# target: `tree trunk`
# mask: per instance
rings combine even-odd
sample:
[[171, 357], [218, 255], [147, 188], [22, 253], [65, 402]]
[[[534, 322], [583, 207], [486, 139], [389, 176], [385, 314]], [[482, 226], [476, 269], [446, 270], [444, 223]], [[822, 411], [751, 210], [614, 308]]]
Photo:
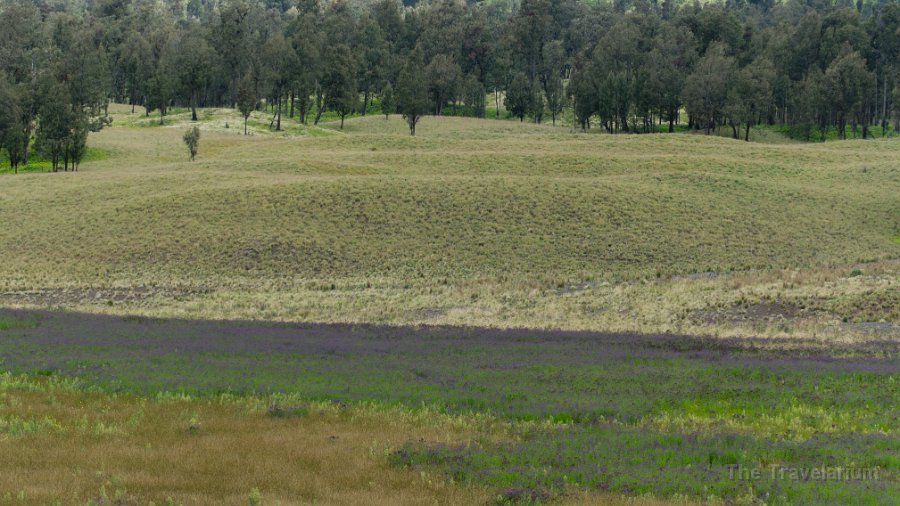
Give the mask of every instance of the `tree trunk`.
[[745, 142], [749, 142], [749, 136], [750, 128], [751, 126], [749, 122], [746, 124], [745, 131]]
[[196, 121], [198, 120], [197, 111], [197, 94], [196, 92], [192, 92], [191, 98], [192, 120], [192, 121]]
[[22, 160], [22, 165], [24, 166], [28, 164], [29, 150], [30, 139], [31, 129], [31, 121], [29, 120], [26, 124], [24, 131], [23, 153]]
[[314, 125], [317, 125], [320, 120], [321, 116], [323, 112], [323, 98], [321, 90], [317, 83], [316, 90], [316, 106], [317, 110], [316, 115], [314, 121]]
[[281, 121], [282, 99], [281, 94], [279, 89], [276, 100], [277, 102], [277, 107], [276, 118], [277, 116], [276, 125], [276, 131], [281, 131]]

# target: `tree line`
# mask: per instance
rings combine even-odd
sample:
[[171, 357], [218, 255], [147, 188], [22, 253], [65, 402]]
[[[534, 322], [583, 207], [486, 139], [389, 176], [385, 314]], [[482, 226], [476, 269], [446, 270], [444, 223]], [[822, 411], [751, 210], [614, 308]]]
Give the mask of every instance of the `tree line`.
[[497, 118], [502, 108], [517, 119], [556, 123], [564, 113], [581, 129], [600, 128], [610, 132], [648, 132], [688, 127], [708, 132], [726, 127], [734, 137], [748, 139], [752, 125], [783, 125], [810, 141], [831, 131], [868, 137], [872, 126], [900, 130], [900, 8], [899, 0], [728, 0], [723, 3], [669, 0], [497, 0], [471, 3], [460, 0], [357, 0], [0, 0], [0, 141], [13, 167], [26, 163], [32, 148], [51, 160], [53, 168], [76, 169], [84, 153], [87, 134], [108, 124], [106, 107], [110, 100], [129, 104], [164, 121], [170, 106], [190, 107], [196, 121], [198, 106], [237, 107], [246, 122], [252, 112], [264, 107], [271, 112], [271, 128], [280, 130], [283, 119], [316, 124], [327, 111], [340, 118], [367, 113], [376, 100], [383, 114], [402, 113], [413, 133], [422, 115], [461, 114], [484, 118], [490, 105]]

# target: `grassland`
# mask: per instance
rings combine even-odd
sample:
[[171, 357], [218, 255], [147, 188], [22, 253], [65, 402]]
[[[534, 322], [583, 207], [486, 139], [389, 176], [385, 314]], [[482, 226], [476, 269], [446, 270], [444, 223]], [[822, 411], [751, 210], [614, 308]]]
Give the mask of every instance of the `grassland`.
[[[896, 499], [899, 391], [896, 382], [897, 346], [852, 344], [845, 347], [800, 343], [793, 349], [766, 350], [764, 342], [707, 338], [444, 328], [413, 328], [152, 319], [39, 312], [6, 312], [0, 347], [3, 368], [37, 377], [4, 376], [0, 429], [20, 451], [4, 463], [12, 473], [0, 473], [0, 491], [25, 489], [28, 497], [57, 498], [97, 492], [97, 484], [118, 475], [117, 487], [142, 499], [162, 500], [168, 494], [188, 503], [214, 502], [214, 498], [237, 498], [256, 487], [276, 504], [296, 501], [414, 503], [418, 493], [438, 502], [483, 503], [493, 498], [621, 501], [619, 493], [651, 499], [681, 497], [716, 502], [764, 501], [770, 504], [886, 504]], [[835, 467], [876, 470], [877, 478], [829, 481], [773, 480], [766, 471], [756, 480], [734, 478], [733, 466], [749, 469]], [[412, 469], [418, 477], [397, 490], [398, 470]], [[250, 471], [218, 485], [208, 484], [214, 477], [239, 473], [245, 465]], [[62, 483], [42, 479], [73, 468], [77, 470]], [[572, 496], [580, 489], [609, 491], [606, 495]], [[72, 450], [83, 444], [94, 458]], [[60, 447], [47, 454], [49, 441]], [[338, 470], [344, 458], [351, 467]]]
[[[267, 114], [253, 114], [248, 137], [236, 112], [202, 109], [200, 157], [190, 163], [181, 139], [190, 113], [174, 109], [165, 124], [117, 106], [112, 127], [90, 137], [92, 157], [75, 173], [0, 175], [0, 307], [0, 326], [0, 390], [0, 487], [0, 503], [254, 504], [258, 491], [264, 504], [604, 503], [889, 504], [898, 501], [898, 348], [900, 337], [900, 139], [801, 144], [762, 131], [753, 143], [689, 134], [624, 136], [571, 133], [568, 128], [460, 118], [425, 118], [413, 138], [399, 117], [372, 116], [311, 127], [283, 121], [283, 132], [271, 132]], [[766, 470], [821, 468], [876, 469], [873, 480], [775, 480]], [[734, 479], [733, 466], [764, 471], [759, 479]]]
[[265, 114], [251, 118], [252, 136], [241, 136], [239, 116], [224, 110], [203, 110], [203, 138], [198, 162], [190, 163], [179, 138], [189, 114], [176, 111], [161, 128], [155, 119], [117, 109], [114, 126], [91, 137], [91, 145], [107, 157], [83, 164], [80, 174], [4, 176], [0, 216], [0, 285], [2, 304], [179, 317], [448, 324], [861, 339], [896, 336], [900, 242], [900, 143], [895, 139], [818, 144], [759, 144], [682, 134], [629, 136], [571, 134], [566, 128], [459, 118], [425, 118], [419, 136], [408, 137], [401, 119], [376, 116], [353, 119], [341, 133], [333, 123], [310, 128], [285, 121], [285, 132], [270, 134]]

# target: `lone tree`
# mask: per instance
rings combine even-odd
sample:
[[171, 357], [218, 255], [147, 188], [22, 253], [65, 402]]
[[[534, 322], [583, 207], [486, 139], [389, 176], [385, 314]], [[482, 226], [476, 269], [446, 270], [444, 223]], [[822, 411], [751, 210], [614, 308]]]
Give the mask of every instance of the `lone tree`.
[[425, 76], [422, 49], [417, 46], [410, 54], [399, 76], [397, 92], [398, 112], [402, 114], [409, 126], [411, 135], [415, 135], [417, 124], [421, 117], [431, 109], [432, 102], [429, 95]]
[[237, 97], [237, 102], [238, 108], [244, 120], [244, 135], [247, 135], [247, 124], [249, 116], [256, 108], [258, 101], [257, 99], [255, 83], [251, 74], [248, 72], [239, 82]]
[[392, 85], [388, 82], [383, 87], [381, 99], [381, 112], [385, 115], [385, 119], [388, 119], [390, 114], [395, 113], [397, 107], [395, 99], [394, 92]]
[[190, 160], [193, 161], [194, 160], [198, 150], [200, 138], [200, 131], [198, 127], [194, 126], [186, 131], [183, 137], [184, 142], [188, 148], [190, 153]]

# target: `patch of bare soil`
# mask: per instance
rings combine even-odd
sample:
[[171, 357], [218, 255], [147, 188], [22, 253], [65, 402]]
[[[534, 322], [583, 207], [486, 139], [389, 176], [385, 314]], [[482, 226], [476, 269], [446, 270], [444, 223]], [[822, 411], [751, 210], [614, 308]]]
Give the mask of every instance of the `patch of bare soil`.
[[0, 305], [13, 305], [18, 304], [44, 306], [46, 307], [63, 306], [86, 302], [115, 303], [142, 301], [154, 297], [163, 297], [177, 299], [185, 299], [195, 294], [207, 293], [203, 290], [186, 290], [156, 287], [133, 287], [129, 288], [61, 288], [15, 291], [0, 292]]
[[760, 302], [736, 304], [730, 306], [710, 308], [694, 311], [690, 317], [693, 322], [707, 325], [749, 323], [769, 323], [786, 322], [815, 316], [814, 312], [791, 303], [782, 301]]

